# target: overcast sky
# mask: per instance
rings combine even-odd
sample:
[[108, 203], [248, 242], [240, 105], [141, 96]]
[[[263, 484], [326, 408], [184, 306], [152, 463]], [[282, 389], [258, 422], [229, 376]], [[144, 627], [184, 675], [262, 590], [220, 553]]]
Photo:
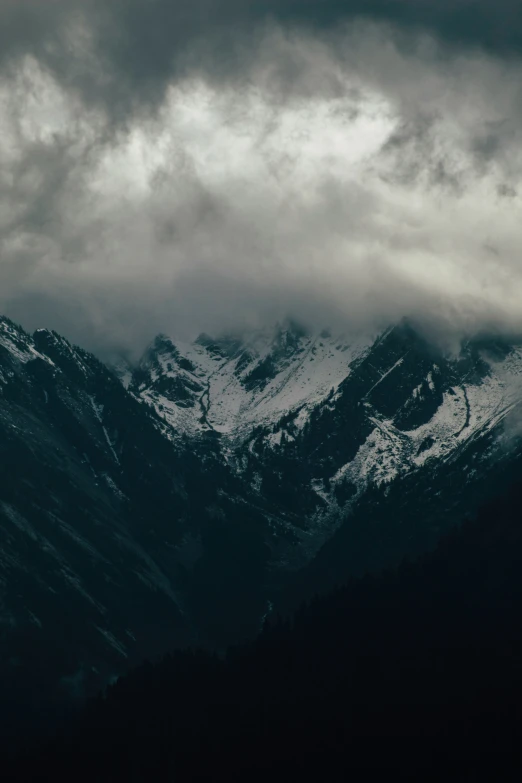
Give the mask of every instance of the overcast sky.
[[261, 324], [289, 316], [321, 326], [336, 322], [363, 329], [408, 315], [457, 334], [492, 327], [522, 331], [522, 14], [514, 0], [190, 0], [0, 0], [0, 310], [31, 328], [46, 325], [99, 352], [120, 347], [139, 351], [158, 330], [181, 335]]

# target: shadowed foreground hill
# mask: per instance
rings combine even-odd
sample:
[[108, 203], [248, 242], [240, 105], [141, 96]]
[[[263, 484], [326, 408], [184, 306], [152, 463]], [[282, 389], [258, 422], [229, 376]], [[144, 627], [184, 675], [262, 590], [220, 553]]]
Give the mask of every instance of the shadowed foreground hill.
[[522, 488], [483, 509], [478, 519], [445, 538], [434, 553], [382, 576], [358, 579], [302, 608], [291, 622], [279, 619], [267, 626], [256, 642], [231, 650], [225, 661], [200, 652], [173, 654], [155, 666], [145, 664], [119, 681], [87, 711], [68, 737], [60, 736], [52, 748], [16, 763], [11, 778], [39, 780], [293, 780], [298, 779], [337, 780], [355, 769], [355, 779], [389, 772], [424, 780], [506, 779], [519, 767], [522, 691]]
[[260, 590], [267, 556], [262, 535], [264, 515], [244, 502], [238, 482], [214, 452], [212, 440], [206, 439], [197, 454], [183, 441], [174, 442], [158, 414], [126, 390], [112, 372], [93, 356], [51, 331], [40, 329], [32, 335], [0, 315], [0, 752], [29, 731], [42, 730], [42, 714], [45, 704], [45, 727], [52, 729], [51, 712], [58, 718], [144, 659], [187, 644], [214, 645], [218, 636], [223, 649], [231, 642], [256, 635], [266, 601]]

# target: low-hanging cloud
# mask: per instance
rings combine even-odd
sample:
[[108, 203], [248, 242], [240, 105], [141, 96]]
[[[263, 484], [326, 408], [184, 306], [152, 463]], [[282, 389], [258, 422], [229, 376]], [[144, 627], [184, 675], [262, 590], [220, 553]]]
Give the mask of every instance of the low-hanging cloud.
[[486, 328], [522, 331], [522, 286], [520, 196], [522, 173], [520, 24], [512, 3], [478, 3], [348, 2], [195, 2], [188, 4], [162, 1], [0, 2], [0, 158], [0, 309], [31, 327], [46, 324], [97, 350], [138, 349], [159, 330], [181, 333], [239, 328], [290, 315], [309, 323], [368, 328], [408, 315], [437, 328], [461, 333]]

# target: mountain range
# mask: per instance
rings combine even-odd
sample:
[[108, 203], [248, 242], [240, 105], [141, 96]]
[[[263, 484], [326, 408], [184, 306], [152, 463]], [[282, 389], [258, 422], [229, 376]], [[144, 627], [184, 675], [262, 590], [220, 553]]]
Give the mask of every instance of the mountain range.
[[89, 694], [141, 660], [175, 647], [197, 644], [218, 650], [255, 634], [271, 611], [293, 609], [302, 599], [353, 576], [393, 566], [404, 557], [432, 549], [441, 535], [518, 474], [521, 462], [522, 347], [513, 340], [487, 335], [465, 341], [452, 355], [431, 342], [411, 324], [404, 321], [377, 334], [336, 334], [327, 329], [314, 333], [290, 321], [257, 332], [184, 342], [159, 334], [136, 363], [121, 360], [109, 366], [45, 328], [31, 335], [5, 317], [0, 322], [0, 673], [3, 691], [26, 715], [42, 701]]

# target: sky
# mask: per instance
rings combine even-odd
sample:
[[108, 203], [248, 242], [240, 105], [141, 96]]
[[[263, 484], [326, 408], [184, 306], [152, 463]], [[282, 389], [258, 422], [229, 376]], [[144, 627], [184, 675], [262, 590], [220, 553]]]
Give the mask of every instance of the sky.
[[181, 336], [257, 327], [289, 316], [310, 326], [373, 329], [407, 315], [439, 334], [463, 335], [490, 328], [522, 334], [522, 16], [513, 0], [190, 0], [0, 0], [0, 310], [30, 329], [47, 326], [100, 353], [121, 350], [137, 353], [159, 331]]

